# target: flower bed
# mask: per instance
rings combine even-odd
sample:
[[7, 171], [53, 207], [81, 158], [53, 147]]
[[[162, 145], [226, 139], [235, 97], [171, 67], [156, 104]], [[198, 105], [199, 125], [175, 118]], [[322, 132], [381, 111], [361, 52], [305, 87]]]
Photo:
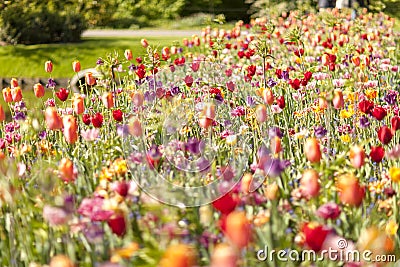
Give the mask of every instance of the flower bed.
[[[3, 89], [4, 101], [9, 105], [0, 108], [0, 119], [3, 123], [0, 141], [0, 246], [2, 266], [147, 266], [210, 266], [214, 267], [257, 266], [266, 260], [269, 266], [330, 265], [364, 266], [368, 260], [344, 257], [349, 251], [368, 252], [371, 260], [393, 262], [398, 255], [400, 242], [398, 237], [400, 164], [399, 70], [396, 55], [398, 33], [393, 32], [394, 20], [383, 14], [363, 14], [354, 20], [343, 13], [324, 13], [305, 16], [293, 11], [286, 18], [256, 19], [249, 24], [238, 22], [232, 30], [204, 28], [201, 36], [195, 36], [159, 50], [144, 39], [140, 43], [148, 53], [135, 59], [128, 48], [122, 57], [114, 53], [97, 60], [98, 74], [86, 73], [78, 92], [56, 86], [50, 75], [55, 67], [51, 61], [45, 62], [45, 70], [49, 75], [48, 84], [36, 84], [33, 89], [41, 108], [26, 107], [17, 79], [10, 80], [10, 87]], [[293, 252], [313, 252], [317, 257], [305, 259], [293, 256]], [[71, 72], [80, 73], [80, 62], [74, 60]], [[45, 88], [53, 92], [53, 99], [43, 99]], [[272, 250], [285, 252], [278, 257], [268, 254]], [[13, 117], [7, 121], [4, 114], [8, 107]], [[323, 253], [334, 249], [341, 255]]]

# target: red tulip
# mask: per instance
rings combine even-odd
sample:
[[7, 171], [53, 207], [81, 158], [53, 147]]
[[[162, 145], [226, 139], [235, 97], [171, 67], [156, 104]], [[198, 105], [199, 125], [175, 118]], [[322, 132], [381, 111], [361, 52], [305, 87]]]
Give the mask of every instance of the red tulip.
[[93, 73], [89, 72], [88, 71], [85, 75], [85, 80], [87, 85], [92, 86], [96, 84], [96, 80], [94, 76], [93, 77]]
[[378, 138], [381, 142], [382, 144], [387, 145], [391, 140], [393, 136], [390, 129], [385, 125], [381, 127], [380, 128], [378, 131]]
[[49, 73], [51, 73], [53, 69], [53, 63], [50, 61], [46, 61], [45, 64], [45, 71]]
[[229, 240], [239, 248], [243, 248], [247, 246], [251, 239], [251, 226], [244, 212], [234, 211], [229, 214], [226, 219], [226, 229], [225, 233]]
[[18, 86], [19, 84], [17, 79], [13, 78], [12, 78], [10, 82], [11, 88], [19, 87]]
[[391, 118], [391, 126], [392, 134], [394, 135], [396, 131], [400, 129], [400, 118], [399, 116], [395, 116]]
[[372, 115], [378, 120], [380, 121], [384, 119], [387, 114], [386, 110], [383, 107], [377, 106], [372, 110]]
[[115, 192], [117, 192], [120, 196], [125, 197], [127, 196], [129, 189], [129, 183], [128, 183], [125, 181], [120, 181], [122, 182], [118, 182], [117, 186], [116, 184]]
[[5, 87], [2, 91], [4, 100], [6, 103], [9, 103], [13, 101], [12, 97], [11, 90], [8, 86], [6, 89]]
[[58, 92], [55, 93], [58, 98], [62, 101], [63, 101], [63, 102], [67, 100], [69, 94], [69, 90], [68, 90], [64, 88], [60, 88]]
[[304, 224], [301, 230], [304, 235], [305, 239], [305, 244], [311, 249], [317, 252], [319, 252], [321, 249], [326, 238], [332, 231], [333, 230], [327, 227], [328, 226], [321, 225], [315, 222], [312, 222]]
[[45, 93], [45, 90], [43, 85], [39, 83], [38, 83], [34, 85], [34, 88], [33, 86], [35, 96], [39, 98], [43, 97]]
[[290, 79], [289, 82], [289, 86], [290, 84], [292, 88], [296, 90], [298, 90], [300, 87], [300, 83], [301, 81], [297, 78], [293, 80]]
[[146, 73], [145, 69], [141, 68], [137, 68], [135, 71], [135, 72], [139, 78], [139, 79], [143, 79]]
[[4, 121], [6, 117], [5, 118], [5, 113], [3, 108], [1, 104], [0, 107], [0, 122], [3, 122]]
[[350, 150], [349, 155], [350, 161], [353, 167], [356, 168], [360, 168], [364, 165], [365, 157], [365, 152], [363, 148], [357, 145], [354, 145]]
[[101, 97], [102, 102], [106, 108], [110, 109], [114, 107], [114, 98], [112, 92], [105, 92]]
[[377, 162], [377, 163], [381, 162], [385, 154], [385, 149], [383, 147], [379, 146], [375, 147], [371, 147], [370, 157], [373, 162]]
[[73, 101], [72, 105], [73, 105], [74, 112], [77, 114], [82, 114], [84, 111], [84, 101], [83, 97], [79, 94], [74, 94]]
[[240, 200], [239, 199], [237, 195], [232, 193], [233, 192], [230, 192], [228, 193], [222, 197], [212, 202], [213, 207], [222, 213], [226, 215], [233, 211], [239, 203]]
[[116, 120], [118, 122], [124, 121], [123, 120], [123, 112], [119, 109], [115, 110], [113, 110], [112, 115], [115, 121]]
[[371, 114], [372, 111], [374, 107], [374, 103], [372, 101], [368, 100], [363, 100], [359, 102], [358, 106], [361, 112], [362, 112], [366, 114]]
[[107, 221], [107, 223], [111, 229], [113, 233], [120, 237], [124, 236], [126, 232], [126, 223], [125, 219], [124, 214], [117, 212], [115, 214], [110, 217]]
[[306, 156], [307, 159], [312, 163], [319, 163], [321, 159], [321, 152], [319, 143], [317, 139], [315, 138], [309, 138], [305, 143], [304, 148], [304, 152]]
[[91, 117], [90, 114], [83, 114], [82, 116], [82, 120], [85, 125], [90, 125], [91, 121]]
[[95, 128], [100, 128], [102, 126], [103, 122], [103, 117], [101, 113], [97, 113], [91, 117], [91, 121], [92, 123]]

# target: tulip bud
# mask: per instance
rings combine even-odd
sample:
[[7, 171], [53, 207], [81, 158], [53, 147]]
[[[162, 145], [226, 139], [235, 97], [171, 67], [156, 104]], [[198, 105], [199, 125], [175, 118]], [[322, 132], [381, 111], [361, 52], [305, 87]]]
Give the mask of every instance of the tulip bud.
[[191, 267], [196, 266], [196, 255], [194, 249], [188, 245], [184, 244], [178, 244], [176, 245], [171, 245], [165, 252], [159, 264], [160, 267]]
[[71, 259], [64, 255], [59, 255], [52, 257], [52, 258], [50, 262], [49, 267], [74, 267], [74, 263], [71, 260]]
[[380, 127], [378, 131], [378, 138], [382, 144], [386, 145], [389, 144], [393, 136], [390, 129], [385, 125], [381, 127]]
[[47, 107], [46, 111], [45, 112], [45, 118], [46, 124], [48, 129], [53, 130], [61, 129], [62, 127], [62, 121], [58, 113], [57, 114], [57, 109], [54, 107]]
[[144, 97], [143, 93], [138, 91], [139, 92], [135, 92], [130, 96], [132, 96], [132, 100], [133, 104], [137, 107], [141, 107], [143, 105], [144, 101]]
[[247, 246], [250, 241], [251, 237], [251, 227], [246, 216], [244, 212], [234, 211], [227, 216], [226, 223], [226, 235], [232, 243], [236, 245], [239, 248], [243, 248]]
[[333, 100], [332, 100], [334, 108], [338, 109], [343, 108], [344, 104], [343, 94], [341, 90], [335, 90]]
[[267, 185], [264, 192], [264, 196], [269, 200], [274, 200], [278, 198], [279, 194], [279, 188], [277, 184], [276, 183], [272, 183]]
[[392, 135], [394, 135], [396, 131], [400, 129], [400, 117], [398, 116], [394, 116], [393, 118], [392, 116], [390, 123], [391, 121], [391, 127]]
[[149, 47], [147, 46], [149, 45], [147, 40], [145, 39], [141, 39], [141, 45], [145, 48]]
[[81, 65], [79, 61], [78, 60], [74, 60], [76, 61], [73, 61], [72, 65], [73, 71], [77, 73], [78, 72], [81, 70]]
[[75, 117], [71, 115], [67, 115], [63, 117], [63, 129], [64, 137], [67, 143], [72, 144], [74, 144], [77, 140], [78, 138], [77, 127], [78, 129], [77, 124]]
[[116, 212], [115, 214], [111, 216], [112, 217], [107, 220], [107, 223], [111, 229], [113, 233], [120, 237], [124, 236], [126, 233], [126, 222], [124, 214], [121, 212]]
[[6, 103], [9, 103], [13, 101], [12, 97], [11, 90], [8, 86], [6, 89], [5, 87], [2, 91], [4, 100]]
[[89, 72], [88, 71], [85, 75], [85, 80], [87, 85], [92, 86], [96, 84], [96, 80], [94, 76], [93, 77], [93, 73]]
[[51, 73], [53, 69], [53, 63], [50, 61], [46, 61], [45, 64], [45, 71], [49, 73]]
[[249, 193], [251, 188], [250, 188], [253, 178], [252, 174], [251, 173], [247, 173], [245, 174], [244, 174], [241, 180], [241, 191], [246, 194]]
[[235, 250], [229, 245], [225, 243], [221, 243], [216, 246], [211, 257], [211, 266], [209, 267], [237, 267], [238, 265], [238, 256]]
[[84, 101], [83, 97], [79, 94], [75, 93], [73, 99], [73, 108], [75, 113], [78, 114], [82, 114], [84, 111]]
[[76, 179], [76, 175], [74, 172], [74, 167], [73, 163], [70, 159], [64, 158], [60, 161], [58, 169], [60, 177], [64, 182], [72, 182]]
[[281, 140], [278, 136], [276, 136], [272, 138], [270, 144], [271, 152], [275, 154], [276, 154], [282, 151]]
[[357, 145], [356, 145], [350, 148], [349, 156], [350, 160], [350, 161], [353, 167], [359, 169], [357, 168], [361, 168], [364, 164], [365, 160], [365, 152], [363, 148]]
[[318, 140], [314, 138], [309, 138], [305, 143], [304, 148], [304, 152], [306, 156], [307, 159], [312, 163], [319, 163], [321, 159], [321, 155], [320, 146]]
[[18, 86], [11, 89], [12, 100], [15, 102], [18, 102], [22, 100], [22, 91], [20, 87]]
[[267, 113], [265, 105], [261, 104], [257, 106], [255, 112], [256, 117], [257, 121], [261, 123], [266, 121], [267, 119]]
[[208, 118], [213, 120], [215, 118], [216, 114], [215, 109], [215, 105], [212, 103], [206, 103], [203, 108], [202, 115], [203, 115]]
[[0, 122], [3, 122], [5, 119], [5, 113], [3, 108], [1, 104], [0, 107]]
[[129, 123], [128, 125], [128, 129], [130, 134], [136, 137], [138, 137], [142, 136], [142, 128], [141, 123], [139, 119], [135, 117], [134, 117], [132, 118], [131, 118]]
[[102, 95], [101, 99], [105, 107], [109, 109], [113, 108], [114, 106], [113, 94], [110, 92], [106, 92]]
[[307, 169], [309, 170], [304, 171], [302, 177], [300, 181], [300, 187], [302, 194], [304, 194], [308, 199], [313, 197], [318, 196], [320, 189], [320, 185], [318, 179], [319, 179], [319, 175], [316, 171], [312, 169]]
[[328, 107], [328, 103], [326, 99], [321, 97], [318, 99], [318, 104], [320, 109], [327, 109]]
[[33, 86], [35, 96], [39, 98], [43, 97], [45, 93], [45, 90], [43, 85], [39, 83], [38, 83], [34, 85], [34, 88]]
[[345, 174], [341, 176], [340, 176], [337, 181], [337, 186], [339, 193], [339, 197], [340, 201], [344, 204], [348, 204], [352, 206], [360, 206], [364, 197], [365, 193], [365, 188], [361, 186], [360, 186], [359, 182], [354, 175], [350, 174]]
[[18, 87], [19, 83], [18, 85], [18, 80], [14, 78], [12, 78], [10, 82], [11, 88], [13, 88]]
[[262, 96], [265, 103], [269, 105], [272, 105], [274, 101], [274, 97], [273, 93], [271, 89], [267, 88], [262, 91]]
[[124, 54], [125, 58], [129, 61], [133, 59], [132, 51], [130, 49], [126, 49], [128, 50], [125, 50]]

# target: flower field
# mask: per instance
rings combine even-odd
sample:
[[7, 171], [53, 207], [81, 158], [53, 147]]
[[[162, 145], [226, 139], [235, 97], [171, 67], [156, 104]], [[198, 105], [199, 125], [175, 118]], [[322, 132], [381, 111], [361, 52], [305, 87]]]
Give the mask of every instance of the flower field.
[[[123, 54], [98, 55], [95, 72], [86, 74], [76, 90], [57, 86], [51, 76], [57, 65], [43, 59], [49, 82], [32, 87], [38, 104], [31, 108], [24, 103], [24, 92], [15, 78], [2, 92], [6, 106], [0, 106], [0, 266], [48, 266], [53, 267], [92, 266], [228, 267], [243, 266], [391, 266], [400, 256], [400, 240], [398, 235], [400, 194], [399, 36], [393, 29], [395, 20], [383, 14], [363, 13], [353, 20], [349, 14], [337, 12], [302, 15], [294, 11], [284, 17], [258, 18], [247, 24], [238, 21], [232, 30], [204, 28], [201, 35], [189, 37], [167, 47], [158, 47], [144, 39], [138, 44], [148, 52], [135, 59], [129, 46]], [[77, 60], [71, 64], [71, 75], [79, 75], [81, 63]], [[347, 257], [350, 252], [360, 252], [361, 258]], [[52, 91], [53, 98], [44, 99], [45, 90]], [[299, 257], [305, 250], [315, 258]]]

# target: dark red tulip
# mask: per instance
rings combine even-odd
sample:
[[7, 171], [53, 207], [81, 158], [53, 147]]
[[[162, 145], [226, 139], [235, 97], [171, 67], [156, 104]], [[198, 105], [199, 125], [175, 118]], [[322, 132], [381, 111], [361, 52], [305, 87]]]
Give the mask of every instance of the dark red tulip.
[[63, 101], [63, 102], [67, 100], [69, 93], [69, 91], [68, 90], [64, 88], [60, 88], [58, 92], [55, 93], [58, 98], [62, 101]]
[[293, 89], [297, 90], [301, 87], [300, 86], [301, 81], [297, 78], [293, 80], [289, 80], [289, 83]]
[[113, 110], [112, 115], [114, 119], [118, 122], [121, 122], [123, 119], [123, 112], [119, 109], [115, 110]]
[[285, 106], [285, 100], [283, 95], [281, 96], [279, 96], [276, 100], [278, 105], [282, 110]]
[[256, 72], [256, 67], [255, 65], [251, 65], [247, 67], [247, 71], [249, 76], [254, 76]]
[[84, 124], [89, 125], [90, 125], [91, 121], [91, 116], [88, 114], [83, 114], [82, 116], [82, 120]]
[[103, 117], [101, 113], [96, 113], [95, 115], [91, 117], [91, 121], [94, 127], [99, 128], [102, 126], [103, 122]]
[[139, 78], [139, 79], [143, 79], [146, 73], [146, 71], [142, 68], [137, 68], [135, 72]]
[[113, 233], [120, 237], [124, 236], [126, 232], [126, 224], [125, 219], [123, 214], [114, 214], [110, 219], [109, 218], [107, 222]]
[[383, 107], [377, 106], [372, 110], [372, 115], [378, 120], [380, 121], [384, 119], [387, 114], [386, 110]]
[[312, 72], [308, 71], [304, 73], [304, 79], [308, 81], [312, 78]]
[[390, 129], [385, 125], [378, 130], [378, 138], [382, 144], [387, 145], [391, 140], [393, 136]]
[[366, 114], [371, 114], [372, 111], [374, 107], [374, 103], [371, 101], [367, 100], [363, 100], [359, 102], [358, 107], [360, 110], [362, 112]]
[[122, 181], [118, 183], [115, 189], [115, 190], [119, 195], [123, 197], [127, 196], [129, 189], [129, 184], [127, 183], [128, 182]]
[[304, 53], [304, 49], [301, 48], [295, 51], [294, 52], [295, 55], [299, 57], [303, 55]]
[[382, 146], [378, 146], [376, 147], [371, 147], [370, 157], [373, 162], [377, 162], [377, 163], [381, 162], [385, 154], [385, 151], [383, 147]]

